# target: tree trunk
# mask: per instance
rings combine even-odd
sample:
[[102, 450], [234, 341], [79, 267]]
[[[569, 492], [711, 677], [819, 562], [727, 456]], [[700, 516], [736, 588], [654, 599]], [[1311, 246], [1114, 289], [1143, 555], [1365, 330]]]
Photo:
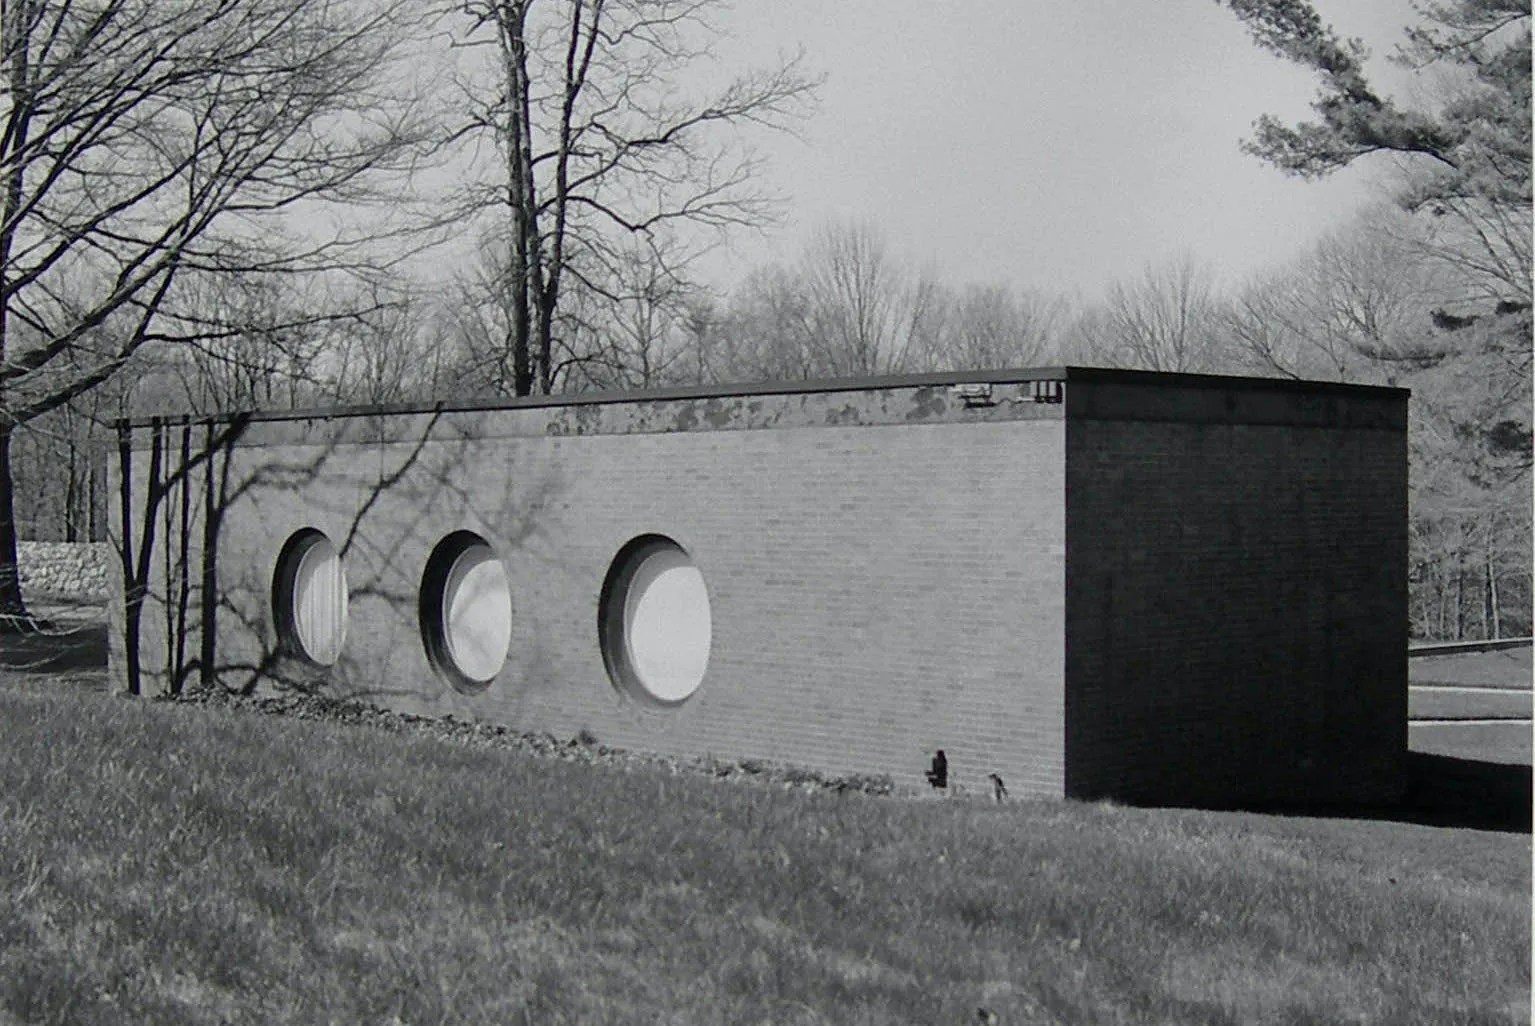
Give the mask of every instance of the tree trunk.
[[[215, 668], [216, 645], [217, 589], [217, 557], [218, 535], [222, 514], [222, 504], [217, 501], [220, 497], [215, 489], [215, 455], [216, 451], [214, 426], [210, 421], [205, 427], [205, 457], [203, 531], [200, 594], [202, 610], [201, 645], [199, 657], [200, 683], [203, 688], [210, 689], [217, 683]], [[223, 470], [227, 472], [229, 461], [227, 457], [221, 461]]]
[[1499, 603], [1495, 568], [1492, 553], [1489, 548], [1486, 556], [1487, 606], [1490, 629], [1487, 633], [1492, 640], [1501, 639]]
[[7, 421], [0, 420], [0, 621], [30, 619], [21, 591], [19, 573], [17, 525], [14, 510], [14, 495], [10, 456], [10, 450], [14, 426]]
[[67, 466], [66, 489], [64, 508], [64, 542], [74, 543], [79, 541], [78, 522], [81, 486], [79, 481], [77, 441], [73, 434], [73, 425], [69, 426], [67, 438]]
[[1455, 601], [1456, 617], [1456, 629], [1455, 640], [1465, 640], [1465, 568], [1464, 551], [1457, 553], [1456, 574], [1456, 597]]
[[[555, 295], [552, 290], [546, 299], [541, 299], [539, 306], [537, 349], [535, 359], [537, 365], [539, 394], [553, 394], [552, 344], [553, 322], [555, 310]], [[552, 268], [550, 272], [552, 277], [558, 274], [558, 268]]]
[[535, 379], [531, 344], [534, 332], [531, 306], [540, 254], [538, 236], [538, 208], [531, 153], [531, 99], [528, 75], [525, 30], [526, 4], [499, 4], [496, 9], [503, 66], [506, 118], [502, 130], [507, 170], [507, 202], [511, 220], [510, 265], [507, 286], [512, 304], [509, 345], [511, 353], [513, 394], [520, 396], [533, 394]]

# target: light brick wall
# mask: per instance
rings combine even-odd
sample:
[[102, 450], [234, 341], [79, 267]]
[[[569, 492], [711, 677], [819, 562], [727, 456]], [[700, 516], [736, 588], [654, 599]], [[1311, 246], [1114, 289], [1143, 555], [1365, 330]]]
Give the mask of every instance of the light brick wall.
[[1068, 393], [1067, 793], [1159, 803], [1224, 804], [1373, 801], [1391, 799], [1401, 786], [1406, 746], [1406, 511], [1405, 393], [1317, 394], [1215, 387], [1127, 389], [1123, 384], [1081, 382]]
[[[946, 750], [954, 783], [978, 793], [996, 771], [1015, 795], [1061, 796], [1064, 551], [1064, 437], [1059, 408], [1022, 403], [967, 412], [932, 389], [759, 398], [756, 407], [653, 403], [614, 407], [529, 408], [400, 418], [372, 433], [361, 422], [255, 425], [234, 455], [231, 481], [253, 484], [226, 514], [220, 550], [220, 661], [236, 666], [261, 664], [276, 646], [270, 607], [271, 570], [286, 539], [303, 526], [321, 529], [342, 549], [351, 595], [348, 635], [339, 664], [318, 676], [329, 687], [411, 712], [481, 718], [567, 738], [588, 729], [606, 744], [671, 754], [768, 759], [831, 772], [888, 773], [903, 785], [919, 786], [934, 749]], [[680, 708], [660, 710], [621, 695], [608, 680], [598, 644], [598, 597], [609, 563], [627, 541], [646, 532], [670, 536], [692, 554], [708, 588], [714, 628], [708, 673], [702, 688]], [[459, 528], [482, 534], [503, 558], [512, 584], [513, 638], [507, 667], [484, 692], [464, 695], [441, 681], [426, 660], [417, 622], [419, 576], [435, 543]]]

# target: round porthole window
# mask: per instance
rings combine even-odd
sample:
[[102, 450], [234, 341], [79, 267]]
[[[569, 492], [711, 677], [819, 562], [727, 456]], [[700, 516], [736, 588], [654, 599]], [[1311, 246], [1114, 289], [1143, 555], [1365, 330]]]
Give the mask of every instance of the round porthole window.
[[294, 534], [285, 544], [278, 558], [273, 585], [273, 609], [280, 647], [284, 652], [321, 666], [331, 666], [339, 656], [345, 638], [348, 607], [348, 590], [345, 572], [338, 552], [328, 537], [318, 530], [304, 529]]
[[611, 680], [625, 692], [660, 705], [676, 705], [690, 697], [702, 683], [707, 669], [713, 632], [709, 599], [702, 575], [687, 552], [675, 542], [660, 535], [646, 535], [629, 542], [617, 555], [607, 575], [600, 602], [599, 625], [603, 655]]
[[483, 537], [463, 530], [448, 536], [434, 548], [423, 577], [420, 599], [420, 622], [427, 653], [435, 668], [460, 690], [479, 690], [491, 682], [504, 665], [511, 641], [511, 601], [509, 581], [504, 565]]

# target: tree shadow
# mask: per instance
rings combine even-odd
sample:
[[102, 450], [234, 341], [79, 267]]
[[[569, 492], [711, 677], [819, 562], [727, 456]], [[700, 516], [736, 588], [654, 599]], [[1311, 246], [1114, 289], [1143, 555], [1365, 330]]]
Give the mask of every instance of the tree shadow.
[[[502, 558], [532, 557], [525, 549], [540, 532], [540, 515], [564, 487], [557, 466], [505, 474], [499, 493], [487, 491], [483, 467], [498, 443], [447, 417], [438, 407], [401, 417], [372, 414], [326, 425], [277, 422], [262, 429], [270, 438], [247, 439], [253, 417], [120, 423], [119, 518], [114, 540], [123, 568], [123, 611], [114, 672], [130, 694], [149, 686], [173, 697], [185, 690], [220, 688], [249, 696], [264, 687], [369, 701], [419, 698], [421, 683], [388, 673], [390, 652], [418, 643], [420, 583], [400, 553], [445, 522], [493, 536]], [[259, 496], [303, 496], [313, 510], [325, 513], [340, 558], [348, 561], [349, 603], [372, 611], [353, 620], [397, 625], [399, 630], [374, 630], [370, 642], [348, 645], [331, 666], [311, 662], [278, 635], [272, 619], [273, 585], [264, 567], [222, 557], [229, 514], [237, 505]]]
[[0, 668], [19, 672], [43, 674], [89, 670], [105, 670], [107, 662], [107, 626], [105, 622], [64, 619], [36, 620], [29, 629], [8, 629], [0, 637]]

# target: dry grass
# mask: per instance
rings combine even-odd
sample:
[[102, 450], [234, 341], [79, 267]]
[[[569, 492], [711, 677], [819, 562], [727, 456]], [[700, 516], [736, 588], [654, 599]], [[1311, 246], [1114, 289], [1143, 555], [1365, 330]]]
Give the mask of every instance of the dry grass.
[[46, 689], [34, 680], [0, 687], [0, 891], [0, 1021], [107, 1023], [974, 1023], [982, 1006], [1004, 1023], [1528, 1023], [1530, 842], [1528, 834], [1450, 830], [1388, 822], [1133, 809], [1102, 805], [914, 801], [817, 794], [634, 768], [582, 766], [345, 726]]

